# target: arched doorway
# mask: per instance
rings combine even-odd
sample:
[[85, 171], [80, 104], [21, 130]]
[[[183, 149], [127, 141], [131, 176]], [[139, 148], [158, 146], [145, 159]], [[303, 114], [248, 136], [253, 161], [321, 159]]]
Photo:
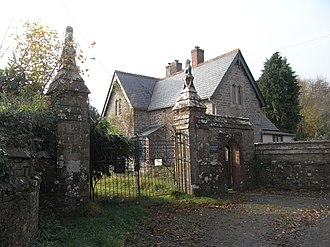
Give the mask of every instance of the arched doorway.
[[226, 180], [227, 188], [230, 190], [237, 190], [239, 189], [240, 179], [239, 173], [240, 169], [240, 154], [239, 147], [236, 143], [232, 142], [230, 142], [225, 145], [225, 158]]

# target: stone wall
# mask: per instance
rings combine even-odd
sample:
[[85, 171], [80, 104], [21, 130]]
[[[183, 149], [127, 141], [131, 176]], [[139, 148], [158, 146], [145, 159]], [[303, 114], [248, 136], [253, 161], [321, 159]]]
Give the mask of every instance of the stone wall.
[[266, 187], [270, 187], [282, 189], [295, 189], [318, 190], [330, 190], [330, 141], [315, 141], [311, 142], [301, 142], [279, 143], [256, 144], [256, 162], [259, 172], [259, 184]]
[[[134, 122], [134, 129], [132, 133], [134, 134], [138, 134], [140, 133], [147, 128], [150, 127], [150, 119], [149, 121], [150, 116], [148, 112], [144, 110], [140, 110], [134, 109], [134, 118], [133, 116]], [[125, 122], [121, 123], [124, 124], [124, 123]]]
[[149, 123], [149, 127], [151, 125], [157, 125], [159, 126], [164, 125], [173, 126], [173, 112], [171, 108], [168, 108], [164, 109], [156, 110], [148, 112], [150, 121]]
[[[203, 143], [198, 143], [197, 151], [202, 153], [204, 157], [203, 159], [199, 159], [199, 181], [200, 193], [204, 195], [212, 195], [224, 193], [228, 191], [228, 189], [243, 190], [251, 187], [253, 183], [253, 174], [251, 173], [254, 157], [253, 130], [248, 119], [229, 117], [212, 116], [206, 115], [207, 129], [199, 133], [204, 136]], [[226, 146], [232, 148], [232, 162], [226, 159]], [[229, 182], [229, 177], [232, 177], [233, 181]], [[206, 146], [200, 150], [201, 145]], [[231, 172], [229, 166], [231, 166]]]
[[[119, 84], [115, 81], [113, 85], [112, 95], [110, 99], [109, 104], [105, 113], [105, 117], [114, 125], [120, 130], [122, 134], [128, 137], [132, 137], [135, 133], [134, 132], [133, 111], [128, 102]], [[116, 115], [116, 101], [120, 99], [121, 105], [121, 113]]]
[[[260, 129], [261, 129], [260, 122], [260, 104], [250, 82], [243, 69], [236, 63], [233, 68], [227, 75], [227, 76], [223, 82], [218, 88], [211, 100], [215, 104], [217, 111], [217, 115], [249, 118], [249, 119], [253, 126], [254, 130], [254, 136], [255, 142], [260, 142], [261, 138]], [[242, 104], [233, 104], [231, 98], [231, 86], [233, 85], [240, 86], [242, 95]]]
[[222, 116], [214, 116], [206, 115], [206, 106], [198, 95], [194, 87], [190, 86], [183, 89], [173, 109], [174, 113], [174, 125], [177, 132], [182, 133], [182, 139], [178, 142], [176, 142], [178, 155], [178, 165], [176, 177], [178, 185], [182, 185], [179, 189], [184, 192], [196, 195], [210, 196], [224, 194], [228, 189], [241, 190], [246, 189], [252, 183], [251, 168], [254, 157], [254, 132], [249, 119], [245, 118]]
[[33, 160], [29, 159], [24, 153], [16, 149], [10, 156], [15, 156], [10, 158], [14, 165], [16, 178], [10, 183], [0, 182], [0, 247], [21, 247], [30, 246], [34, 239], [38, 231], [39, 194], [40, 183], [41, 181], [40, 176], [36, 175]]

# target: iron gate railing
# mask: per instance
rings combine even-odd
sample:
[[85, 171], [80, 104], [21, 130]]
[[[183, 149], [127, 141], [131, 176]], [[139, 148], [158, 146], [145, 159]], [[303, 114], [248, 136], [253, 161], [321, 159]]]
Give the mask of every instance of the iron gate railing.
[[176, 135], [175, 141], [176, 153], [176, 164], [175, 168], [176, 180], [176, 187], [177, 191], [183, 192], [186, 193], [191, 193], [192, 188], [191, 187], [191, 179], [190, 174], [191, 174], [189, 162], [190, 162], [189, 151], [189, 143], [187, 134], [181, 132], [177, 132]]
[[[179, 162], [181, 169], [186, 163], [185, 151], [182, 151], [186, 148], [183, 146], [185, 142], [181, 140], [182, 135], [177, 133], [174, 137], [166, 140], [150, 140], [144, 137], [136, 138], [132, 140], [133, 150], [133, 157], [130, 159], [114, 159], [105, 162], [111, 162], [109, 169], [108, 175], [104, 174], [98, 181], [91, 181], [91, 199], [104, 198], [112, 198], [131, 199], [140, 196], [156, 196], [169, 194], [177, 190], [181, 190], [182, 185], [176, 182], [176, 172], [181, 171], [176, 168], [176, 164]], [[90, 162], [103, 162], [94, 157]], [[176, 146], [180, 143], [180, 150], [178, 153]]]

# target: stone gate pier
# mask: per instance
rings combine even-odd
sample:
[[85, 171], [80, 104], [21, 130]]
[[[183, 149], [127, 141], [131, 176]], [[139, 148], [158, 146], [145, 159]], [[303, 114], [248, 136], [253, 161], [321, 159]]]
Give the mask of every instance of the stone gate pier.
[[80, 74], [75, 59], [76, 55], [76, 51], [73, 45], [73, 31], [72, 27], [67, 27], [64, 47], [61, 60], [62, 65], [54, 80], [50, 85], [47, 93], [51, 98], [58, 117], [57, 132], [57, 151], [56, 178], [54, 178], [54, 187], [53, 196], [58, 207], [73, 208], [89, 198], [89, 171], [90, 149], [90, 125], [89, 112], [88, 95], [90, 92]]
[[226, 116], [207, 115], [205, 106], [195, 88], [193, 82], [194, 78], [188, 61], [183, 80], [183, 88], [173, 108], [174, 118], [174, 125], [176, 132], [180, 137], [176, 142], [177, 157], [176, 180], [178, 190], [190, 194], [208, 196], [217, 195], [225, 193], [229, 190], [244, 190], [253, 184], [254, 136], [253, 129], [249, 119]]

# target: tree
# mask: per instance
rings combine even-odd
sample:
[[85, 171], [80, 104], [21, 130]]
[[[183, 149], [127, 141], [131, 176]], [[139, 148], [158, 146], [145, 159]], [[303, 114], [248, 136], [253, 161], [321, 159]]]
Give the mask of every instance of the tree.
[[257, 83], [266, 101], [267, 105], [263, 110], [266, 115], [280, 130], [295, 133], [297, 125], [301, 119], [299, 101], [300, 88], [295, 73], [290, 66], [285, 57], [282, 57], [279, 52], [275, 52], [264, 64], [264, 69], [262, 70], [262, 74]]
[[330, 139], [330, 86], [326, 79], [318, 77], [317, 79], [303, 80], [299, 81], [301, 88], [300, 102], [301, 106], [301, 113], [302, 117], [303, 117], [298, 126], [298, 138], [303, 139]]
[[42, 25], [40, 22], [32, 22], [26, 21], [23, 25], [23, 34], [15, 34], [15, 40], [17, 44], [15, 48], [11, 62], [16, 65], [16, 73], [20, 74], [24, 73], [25, 77], [25, 83], [31, 86], [34, 92], [43, 93], [46, 87], [54, 77], [59, 67], [61, 47], [62, 47], [56, 31], [51, 29], [47, 26]]
[[[54, 78], [61, 65], [63, 45], [59, 40], [57, 31], [51, 29], [47, 26], [43, 25], [39, 22], [32, 22], [26, 21], [23, 25], [23, 32], [12, 35], [15, 39], [13, 43], [16, 43], [13, 54], [6, 69], [11, 72], [10, 76], [15, 75], [19, 78], [20, 82], [19, 86], [27, 86], [31, 87], [33, 92], [41, 94], [44, 92], [47, 86]], [[73, 41], [73, 46], [78, 52], [76, 56], [77, 60], [82, 64], [87, 61], [88, 58], [84, 56], [82, 50], [78, 49], [79, 44]], [[87, 69], [83, 69], [78, 68], [83, 75], [89, 70]], [[94, 40], [88, 48], [93, 48], [96, 43]], [[89, 59], [93, 60], [96, 58], [91, 58]], [[23, 76], [24, 80], [20, 80]]]
[[3, 94], [16, 95], [19, 93], [19, 89], [21, 89], [25, 84], [25, 77], [24, 73], [20, 73], [20, 69], [18, 67], [15, 63], [9, 63], [5, 69], [0, 69], [0, 94]]
[[[125, 137], [113, 131], [116, 131], [112, 126], [110, 122], [105, 118], [100, 118], [100, 117], [96, 120], [91, 119], [91, 162], [90, 170], [91, 170], [91, 182], [93, 194], [97, 183], [104, 177], [111, 177], [111, 172], [116, 170], [116, 165], [122, 165], [125, 172], [125, 165], [126, 161], [132, 153], [132, 149], [130, 141]], [[95, 111], [95, 108], [90, 108], [90, 112]], [[113, 167], [113, 169], [109, 168]]]

